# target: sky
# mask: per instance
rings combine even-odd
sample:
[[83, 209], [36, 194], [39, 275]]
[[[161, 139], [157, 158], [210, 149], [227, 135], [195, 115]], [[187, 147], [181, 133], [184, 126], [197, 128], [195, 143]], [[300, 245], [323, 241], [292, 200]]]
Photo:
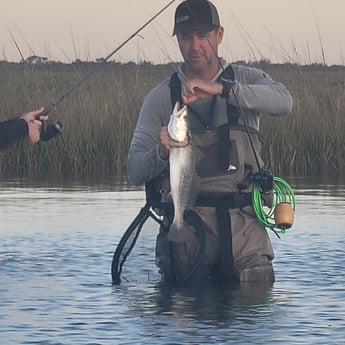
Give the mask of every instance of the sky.
[[[169, 0], [0, 0], [0, 60], [19, 61], [33, 55], [44, 57], [54, 61], [72, 62], [78, 59], [85, 61], [93, 61], [107, 56], [130, 37], [155, 14], [171, 1]], [[280, 63], [290, 62], [303, 64], [318, 63], [345, 65], [345, 0], [212, 0], [218, 9], [222, 25], [225, 29], [225, 36], [220, 49], [220, 55], [230, 61], [246, 60], [253, 61], [264, 59]], [[172, 61], [182, 61], [175, 39], [172, 35], [174, 11], [180, 0], [176, 0], [173, 4], [114, 55], [111, 60], [125, 62], [132, 61], [136, 62], [147, 61], [154, 63], [166, 63]]]

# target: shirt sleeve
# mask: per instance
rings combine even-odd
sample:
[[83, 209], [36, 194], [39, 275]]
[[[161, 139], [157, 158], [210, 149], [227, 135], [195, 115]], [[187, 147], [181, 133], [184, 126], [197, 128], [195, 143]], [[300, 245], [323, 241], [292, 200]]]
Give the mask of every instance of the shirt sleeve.
[[28, 126], [25, 120], [23, 119], [14, 119], [3, 122], [0, 123], [0, 149], [3, 149], [9, 146], [17, 141], [22, 138], [23, 138], [28, 135]]
[[[286, 87], [280, 82], [275, 81], [266, 73], [259, 69], [250, 67], [238, 67], [235, 71], [238, 83], [235, 87], [235, 95], [240, 106], [244, 109], [252, 110], [258, 113], [263, 113], [275, 116], [282, 116], [287, 115], [291, 112], [293, 103], [292, 97]], [[233, 105], [237, 105], [236, 98], [232, 95], [229, 100]]]
[[162, 126], [167, 125], [171, 112], [171, 106], [170, 93], [167, 83], [159, 86], [151, 91], [145, 100], [140, 111], [138, 121], [131, 142], [127, 159], [127, 173], [129, 181], [136, 185], [144, 184], [157, 176], [163, 171], [168, 168], [168, 161], [161, 159], [158, 152], [160, 140], [160, 132]]

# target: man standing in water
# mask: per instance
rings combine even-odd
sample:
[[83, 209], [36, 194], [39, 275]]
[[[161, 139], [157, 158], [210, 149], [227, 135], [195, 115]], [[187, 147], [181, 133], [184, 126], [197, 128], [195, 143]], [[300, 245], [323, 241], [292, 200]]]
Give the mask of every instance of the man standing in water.
[[267, 74], [259, 69], [228, 63], [218, 56], [218, 48], [222, 41], [224, 32], [216, 7], [208, 0], [186, 0], [179, 4], [175, 13], [173, 34], [176, 38], [184, 61], [173, 76], [153, 89], [144, 101], [128, 154], [127, 172], [130, 182], [139, 185], [157, 180], [157, 194], [165, 200], [168, 182], [169, 152], [172, 147], [182, 147], [188, 145], [188, 137], [182, 142], [175, 142], [168, 134], [167, 125], [174, 105], [178, 99], [188, 106], [189, 121], [194, 145], [204, 154], [195, 169], [201, 183], [194, 210], [202, 222], [206, 248], [196, 263], [193, 258], [200, 247], [197, 231], [190, 230], [189, 239], [183, 243], [168, 241], [169, 226], [161, 226], [156, 245], [156, 261], [165, 282], [183, 284], [192, 282], [200, 284], [208, 281], [229, 282], [262, 282], [270, 284], [275, 281], [272, 262], [274, 255], [271, 242], [265, 228], [259, 223], [253, 211], [251, 193], [253, 186], [253, 178], [264, 166], [260, 155], [259, 121], [262, 113], [274, 116], [288, 115], [293, 107], [291, 95], [283, 84], [275, 81]]

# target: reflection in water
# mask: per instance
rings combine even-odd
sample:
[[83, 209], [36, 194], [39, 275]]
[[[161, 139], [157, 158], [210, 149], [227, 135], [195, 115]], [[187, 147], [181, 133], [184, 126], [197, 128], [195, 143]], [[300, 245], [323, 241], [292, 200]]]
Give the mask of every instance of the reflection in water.
[[260, 310], [264, 309], [271, 301], [271, 288], [264, 285], [254, 284], [247, 284], [232, 286], [223, 284], [221, 285], [214, 285], [204, 286], [201, 290], [200, 287], [188, 288], [171, 288], [166, 286], [157, 288], [157, 294], [154, 295], [154, 307], [157, 314], [171, 314], [180, 319], [230, 323], [237, 315], [254, 314]]

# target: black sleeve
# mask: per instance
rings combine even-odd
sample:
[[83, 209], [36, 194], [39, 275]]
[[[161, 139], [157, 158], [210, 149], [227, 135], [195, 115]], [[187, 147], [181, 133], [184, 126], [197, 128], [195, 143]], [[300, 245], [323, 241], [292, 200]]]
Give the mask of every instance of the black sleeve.
[[0, 149], [6, 148], [7, 147], [15, 142], [20, 139], [28, 135], [28, 126], [25, 120], [21, 119], [12, 119], [14, 120], [10, 120], [3, 122], [0, 123]]

